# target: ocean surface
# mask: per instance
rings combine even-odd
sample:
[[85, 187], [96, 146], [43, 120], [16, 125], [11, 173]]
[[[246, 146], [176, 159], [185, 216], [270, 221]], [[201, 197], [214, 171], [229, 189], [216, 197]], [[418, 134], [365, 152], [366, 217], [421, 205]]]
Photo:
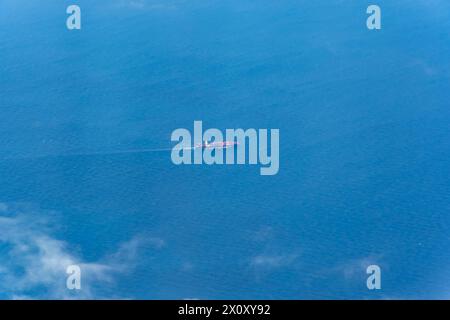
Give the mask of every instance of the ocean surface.
[[[278, 299], [450, 299], [450, 1], [376, 1], [382, 10], [382, 30], [370, 31], [366, 26], [368, 1], [306, 0], [257, 1], [235, 0], [110, 0], [44, 1], [0, 0], [0, 298]], [[174, 165], [167, 150], [172, 147], [171, 132], [179, 127], [193, 130], [193, 121], [202, 120], [204, 128], [278, 128], [280, 132], [280, 171], [275, 176], [261, 176], [257, 165]], [[67, 264], [82, 266], [82, 291], [70, 291], [65, 287]], [[82, 30], [66, 29], [66, 7], [74, 2], [82, 8]], [[375, 264], [382, 270], [382, 290], [368, 290], [366, 267]]]

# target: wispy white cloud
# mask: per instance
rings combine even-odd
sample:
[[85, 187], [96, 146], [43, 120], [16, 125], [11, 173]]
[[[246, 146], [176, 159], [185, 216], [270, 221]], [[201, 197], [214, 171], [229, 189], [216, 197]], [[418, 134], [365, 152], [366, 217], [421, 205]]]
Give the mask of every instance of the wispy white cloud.
[[284, 267], [292, 265], [298, 258], [298, 254], [295, 253], [291, 254], [287, 254], [269, 255], [265, 254], [259, 255], [252, 257], [250, 262], [251, 266], [256, 268], [271, 269]]
[[382, 255], [370, 255], [364, 257], [352, 259], [348, 260], [343, 263], [337, 265], [333, 268], [330, 268], [329, 271], [336, 273], [342, 274], [347, 280], [364, 278], [367, 276], [366, 271], [367, 267], [371, 265], [380, 265], [386, 266]]
[[[0, 202], [0, 292], [6, 293], [7, 297], [13, 299], [35, 298], [54, 299], [72, 299], [105, 298], [97, 295], [95, 285], [102, 283], [113, 283], [115, 278], [118, 274], [127, 272], [134, 267], [137, 260], [138, 251], [145, 240], [138, 237], [121, 245], [116, 252], [98, 261], [86, 261], [69, 249], [67, 242], [51, 237], [51, 230], [49, 222], [45, 217], [53, 213], [29, 212], [15, 206], [11, 208], [6, 204]], [[67, 276], [66, 271], [67, 266], [74, 264], [80, 266], [82, 273], [82, 290], [69, 291], [66, 287]], [[147, 241], [153, 248], [160, 248], [165, 245], [163, 240], [155, 238]]]
[[176, 9], [178, 5], [182, 4], [186, 1], [182, 0], [164, 0], [166, 1], [160, 0], [118, 0], [116, 4], [117, 5], [121, 7], [128, 7], [136, 9], [155, 9], [153, 10], [162, 9]]

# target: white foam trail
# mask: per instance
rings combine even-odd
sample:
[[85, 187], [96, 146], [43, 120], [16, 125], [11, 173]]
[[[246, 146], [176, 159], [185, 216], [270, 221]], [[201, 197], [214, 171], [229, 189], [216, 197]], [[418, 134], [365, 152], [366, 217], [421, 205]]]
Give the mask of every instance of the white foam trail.
[[25, 156], [1, 158], [0, 160], [23, 160], [30, 159], [28, 160], [37, 159], [64, 157], [90, 156], [105, 155], [114, 155], [140, 153], [162, 152], [176, 150], [192, 150], [196, 147], [185, 147], [183, 148], [160, 148], [142, 149], [138, 149], [122, 150], [114, 151], [92, 152], [77, 153], [59, 154], [53, 154], [37, 156]]

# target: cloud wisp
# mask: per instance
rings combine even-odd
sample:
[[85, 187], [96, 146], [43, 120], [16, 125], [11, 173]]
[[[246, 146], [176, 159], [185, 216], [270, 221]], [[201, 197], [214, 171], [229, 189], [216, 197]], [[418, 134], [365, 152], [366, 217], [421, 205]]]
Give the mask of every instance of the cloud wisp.
[[[6, 204], [0, 202], [0, 286], [1, 298], [12, 299], [81, 299], [104, 298], [96, 289], [96, 285], [114, 282], [115, 278], [118, 274], [127, 272], [134, 267], [139, 249], [142, 243], [142, 239], [136, 238], [121, 245], [115, 253], [98, 261], [90, 262], [85, 261], [68, 249], [68, 243], [51, 236], [51, 230], [48, 218], [43, 212], [35, 213], [15, 207], [11, 208]], [[69, 290], [66, 286], [66, 268], [71, 265], [78, 265], [82, 272], [82, 290]], [[155, 246], [156, 248], [164, 244], [160, 239]]]
[[183, 0], [168, 0], [164, 1], [158, 0], [117, 0], [116, 5], [120, 7], [125, 7], [142, 10], [172, 10], [177, 8], [177, 7], [186, 2]]

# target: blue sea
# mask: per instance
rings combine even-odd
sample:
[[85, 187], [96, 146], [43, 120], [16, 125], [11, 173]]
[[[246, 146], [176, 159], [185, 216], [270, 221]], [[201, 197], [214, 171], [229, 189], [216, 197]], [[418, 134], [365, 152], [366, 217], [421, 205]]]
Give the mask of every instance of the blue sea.
[[[0, 0], [0, 299], [105, 298], [150, 299], [449, 299], [450, 289], [450, 1], [376, 0], [382, 11], [382, 30], [367, 30], [367, 8], [373, 1], [239, 0], [46, 0], [40, 1]], [[277, 175], [261, 176], [256, 165], [174, 165], [171, 160], [171, 133], [178, 128], [193, 130], [194, 120], [202, 120], [204, 128], [280, 129], [280, 169]], [[80, 265], [82, 290], [66, 289], [66, 265]], [[82, 30], [66, 29], [67, 7], [75, 3], [81, 8]], [[381, 289], [369, 290], [366, 284], [368, 265], [378, 265], [381, 270]]]

